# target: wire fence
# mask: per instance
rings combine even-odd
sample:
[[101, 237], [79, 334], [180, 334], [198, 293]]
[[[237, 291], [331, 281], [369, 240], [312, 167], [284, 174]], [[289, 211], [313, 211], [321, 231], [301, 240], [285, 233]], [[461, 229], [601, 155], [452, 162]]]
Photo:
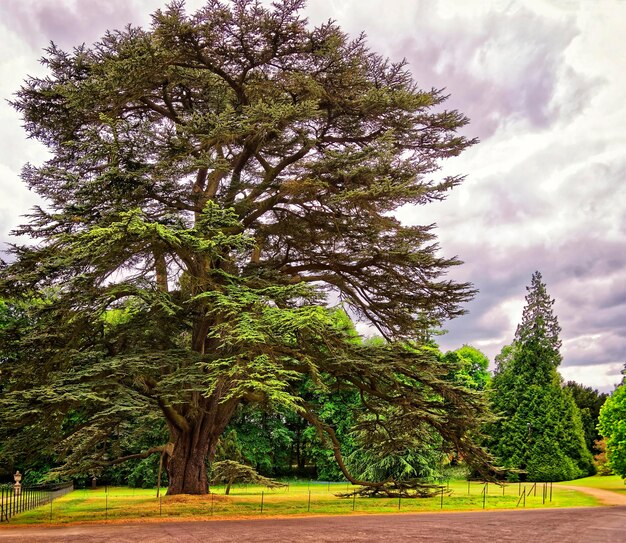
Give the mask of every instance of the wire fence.
[[0, 522], [9, 522], [11, 518], [20, 513], [34, 509], [48, 504], [52, 505], [53, 500], [73, 491], [74, 487], [73, 483], [64, 483], [56, 485], [26, 486], [22, 486], [17, 488], [13, 485], [0, 485]]
[[[456, 481], [452, 484], [444, 484], [431, 498], [381, 497], [362, 497], [355, 492], [356, 488], [345, 483], [312, 481], [291, 483], [282, 488], [271, 490], [255, 485], [233, 485], [230, 495], [226, 495], [224, 486], [212, 487], [210, 494], [199, 496], [156, 496], [155, 490], [123, 487], [100, 487], [96, 489], [87, 488], [74, 491], [70, 500], [59, 500], [52, 509], [51, 496], [42, 493], [18, 498], [31, 505], [22, 508], [12, 496], [10, 503], [11, 515], [39, 506], [37, 510], [25, 514], [18, 522], [41, 523], [57, 523], [155, 517], [171, 518], [182, 517], [206, 518], [211, 517], [221, 518], [266, 515], [338, 514], [361, 513], [424, 512], [440, 510], [510, 509], [518, 507], [539, 507], [552, 505], [552, 483], [495, 484], [478, 481]], [[66, 494], [71, 488], [63, 490]]]

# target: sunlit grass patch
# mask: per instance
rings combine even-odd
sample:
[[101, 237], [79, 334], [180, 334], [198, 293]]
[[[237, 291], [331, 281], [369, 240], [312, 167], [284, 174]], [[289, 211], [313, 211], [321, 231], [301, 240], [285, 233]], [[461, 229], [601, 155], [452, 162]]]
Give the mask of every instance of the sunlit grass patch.
[[566, 485], [596, 488], [626, 494], [626, 481], [617, 475], [611, 476], [595, 476], [569, 481], [559, 483], [555, 483], [555, 485]]
[[[544, 484], [508, 484], [504, 486], [457, 480], [444, 484], [443, 501], [441, 494], [430, 498], [415, 499], [338, 497], [340, 493], [351, 492], [352, 486], [345, 483], [326, 483], [302, 481], [292, 482], [285, 488], [269, 490], [255, 485], [238, 485], [233, 487], [229, 496], [224, 495], [224, 486], [213, 487], [211, 494], [200, 496], [177, 495], [172, 496], [162, 495], [156, 498], [156, 489], [137, 489], [117, 487], [78, 490], [56, 500], [51, 504], [26, 512], [11, 519], [11, 524], [63, 523], [139, 519], [182, 518], [209, 519], [263, 516], [370, 514], [410, 512], [459, 511], [550, 507], [594, 506], [598, 504], [596, 498], [553, 484], [551, 502], [548, 485], [544, 494]], [[522, 495], [526, 489], [526, 500]]]

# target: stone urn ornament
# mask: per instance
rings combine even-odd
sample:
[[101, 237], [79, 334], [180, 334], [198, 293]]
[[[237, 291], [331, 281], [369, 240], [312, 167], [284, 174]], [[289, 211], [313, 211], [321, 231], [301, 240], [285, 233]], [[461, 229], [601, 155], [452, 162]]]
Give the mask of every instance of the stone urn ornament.
[[15, 496], [19, 496], [21, 493], [21, 483], [22, 475], [18, 470], [13, 476], [15, 481], [14, 488], [14, 492]]

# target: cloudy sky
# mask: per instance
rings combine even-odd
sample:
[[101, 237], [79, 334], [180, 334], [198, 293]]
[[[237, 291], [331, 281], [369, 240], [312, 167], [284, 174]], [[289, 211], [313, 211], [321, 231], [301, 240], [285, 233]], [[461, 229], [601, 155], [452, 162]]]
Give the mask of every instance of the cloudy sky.
[[[446, 88], [450, 96], [447, 106], [461, 110], [472, 120], [465, 133], [480, 138], [481, 143], [443, 166], [442, 173], [463, 173], [468, 178], [445, 202], [400, 211], [403, 221], [414, 224], [437, 223], [442, 253], [459, 257], [466, 263], [452, 272], [454, 279], [471, 281], [481, 292], [468, 306], [469, 314], [447, 324], [448, 334], [439, 339], [444, 349], [453, 349], [467, 342], [483, 350], [491, 359], [512, 339], [524, 304], [525, 287], [536, 269], [542, 272], [562, 327], [562, 376], [609, 392], [622, 377], [618, 374], [626, 359], [626, 55], [623, 27], [626, 17], [626, 0], [310, 0], [307, 12], [312, 24], [333, 18], [350, 34], [366, 31], [371, 48], [394, 59], [406, 58], [418, 83], [425, 88]], [[66, 48], [97, 40], [106, 29], [120, 28], [127, 23], [149, 26], [149, 14], [164, 4], [161, 0], [0, 0], [0, 98], [9, 99], [27, 75], [43, 75], [37, 61], [50, 39]], [[26, 140], [19, 117], [4, 100], [0, 104], [0, 242], [15, 241], [9, 234], [36, 200], [18, 179], [24, 162], [41, 163], [46, 151], [38, 143]], [[189, 11], [201, 5], [203, 0], [187, 0]]]

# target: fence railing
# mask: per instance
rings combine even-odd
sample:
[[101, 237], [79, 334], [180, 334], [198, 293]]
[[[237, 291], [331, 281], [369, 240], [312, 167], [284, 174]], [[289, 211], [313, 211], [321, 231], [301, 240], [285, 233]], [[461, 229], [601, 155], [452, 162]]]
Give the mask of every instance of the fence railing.
[[13, 485], [0, 485], [0, 522], [9, 522], [12, 517], [22, 512], [50, 503], [55, 499], [64, 495], [74, 490], [73, 483], [62, 483], [64, 484], [35, 486], [23, 486], [17, 491]]

